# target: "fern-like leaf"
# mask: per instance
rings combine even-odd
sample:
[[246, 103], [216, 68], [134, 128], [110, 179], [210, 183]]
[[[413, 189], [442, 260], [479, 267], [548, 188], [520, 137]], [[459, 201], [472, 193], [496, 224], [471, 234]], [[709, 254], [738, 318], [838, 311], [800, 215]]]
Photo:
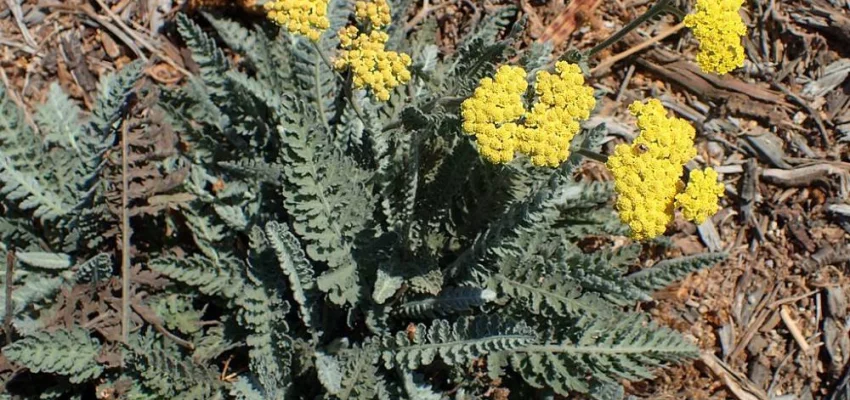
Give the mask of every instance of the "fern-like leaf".
[[415, 369], [423, 365], [430, 365], [438, 354], [448, 365], [464, 364], [476, 358], [484, 356], [491, 352], [497, 352], [520, 348], [530, 344], [536, 339], [534, 332], [523, 322], [516, 323], [500, 321], [497, 317], [481, 317], [475, 318], [467, 317], [452, 324], [444, 320], [435, 320], [431, 326], [417, 324], [413, 335], [404, 330], [391, 337], [385, 338], [383, 342], [385, 349], [382, 356], [385, 366], [391, 368], [396, 365], [409, 369]]
[[52, 332], [42, 331], [21, 339], [3, 348], [3, 354], [11, 361], [22, 365], [34, 372], [48, 372], [68, 376], [70, 383], [80, 383], [99, 377], [103, 371], [103, 367], [96, 362], [100, 349], [100, 345], [95, 339], [91, 338], [85, 329], [77, 327], [69, 330], [60, 330]]
[[641, 289], [649, 295], [667, 286], [676, 281], [681, 279], [690, 273], [717, 263], [728, 257], [726, 253], [706, 253], [697, 255], [662, 261], [647, 269], [632, 274], [625, 277], [625, 279], [637, 287]]
[[[104, 75], [99, 82], [99, 92], [91, 119], [92, 124], [98, 132], [106, 133], [110, 132], [114, 123], [119, 119], [128, 100], [133, 91], [134, 86], [141, 76], [143, 65], [143, 61], [137, 60], [125, 66], [120, 70], [115, 73]], [[113, 142], [104, 140], [102, 145], [107, 148]]]
[[0, 198], [5, 199], [15, 204], [22, 210], [34, 210], [34, 217], [49, 221], [64, 216], [72, 211], [76, 199], [67, 197], [48, 181], [43, 170], [49, 170], [52, 161], [41, 150], [42, 146], [35, 133], [25, 124], [21, 110], [6, 96], [5, 87], [0, 87]]
[[376, 381], [378, 377], [378, 361], [380, 353], [372, 342], [368, 342], [363, 345], [341, 350], [334, 356], [318, 352], [316, 354], [316, 366], [320, 381], [329, 393], [342, 400], [361, 400], [374, 399], [378, 389]]
[[225, 94], [225, 73], [230, 67], [227, 58], [221, 50], [209, 36], [194, 22], [184, 14], [178, 14], [177, 19], [177, 24], [179, 33], [187, 43], [187, 47], [191, 50], [193, 59], [198, 63], [200, 71], [200, 78], [211, 92], [213, 99], [221, 99]]
[[677, 332], [667, 328], [661, 328], [651, 323], [647, 324], [641, 315], [633, 315], [622, 318], [588, 318], [580, 321], [573, 329], [577, 329], [575, 334], [555, 334], [543, 344], [535, 344], [511, 353], [511, 366], [533, 387], [552, 387], [558, 394], [567, 395], [570, 391], [589, 392], [591, 382], [615, 382], [615, 377], [633, 380], [652, 378], [652, 368], [671, 362], [677, 362], [694, 357], [698, 354], [698, 349]]
[[181, 354], [180, 350], [170, 343], [166, 343], [156, 335], [146, 333], [136, 335], [130, 345], [131, 351], [128, 355], [128, 367], [141, 377], [142, 386], [161, 398], [177, 398], [191, 400], [221, 399], [224, 386], [222, 381], [218, 379], [218, 374], [204, 366], [193, 363], [189, 358]]
[[44, 141], [48, 143], [54, 143], [66, 148], [72, 149], [78, 153], [83, 152], [78, 142], [83, 134], [83, 126], [80, 121], [81, 110], [68, 96], [55, 81], [49, 86], [46, 102], [37, 108], [34, 118], [41, 131], [46, 134]]
[[313, 274], [313, 268], [303, 251], [298, 240], [289, 230], [286, 226], [273, 222], [268, 222], [265, 228], [266, 238], [277, 257], [281, 269], [288, 279], [293, 296], [299, 306], [301, 318], [307, 327], [312, 327], [311, 320], [314, 299], [315, 281]]
[[286, 146], [282, 156], [287, 163], [284, 168], [285, 184], [285, 205], [295, 220], [292, 225], [295, 232], [305, 241], [307, 254], [313, 260], [327, 263], [329, 270], [318, 277], [317, 283], [320, 290], [328, 294], [331, 301], [336, 304], [357, 304], [360, 292], [360, 280], [356, 261], [352, 254], [354, 237], [368, 223], [372, 201], [361, 171], [349, 160], [326, 147], [320, 128], [306, 126], [308, 121], [302, 120], [295, 124], [287, 124], [279, 135]]
[[236, 278], [233, 272], [200, 255], [195, 255], [183, 258], [173, 257], [168, 256], [155, 259], [148, 264], [150, 268], [174, 280], [196, 288], [202, 293], [214, 296], [221, 296], [227, 299], [232, 299], [239, 295], [242, 288], [240, 284], [242, 280]]
[[413, 318], [444, 316], [452, 314], [461, 313], [482, 305], [496, 298], [496, 293], [488, 289], [482, 289], [471, 287], [454, 287], [444, 289], [438, 296], [424, 299], [407, 302], [400, 305], [396, 310], [398, 314]]
[[582, 293], [580, 286], [560, 275], [546, 273], [530, 268], [525, 275], [512, 277], [502, 274], [494, 274], [491, 278], [490, 287], [499, 290], [507, 297], [512, 299], [534, 314], [549, 316], [554, 315], [575, 317], [586, 314], [596, 315], [608, 312], [612, 308], [600, 298], [592, 294]]

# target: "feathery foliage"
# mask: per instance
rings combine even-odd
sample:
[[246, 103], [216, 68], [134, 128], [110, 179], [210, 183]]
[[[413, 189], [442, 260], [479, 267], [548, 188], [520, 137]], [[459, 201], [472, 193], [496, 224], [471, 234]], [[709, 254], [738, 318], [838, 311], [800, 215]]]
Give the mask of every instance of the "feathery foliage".
[[53, 332], [42, 331], [11, 344], [3, 349], [3, 353], [10, 361], [18, 363], [35, 372], [47, 372], [67, 376], [70, 383], [81, 383], [99, 377], [103, 371], [103, 367], [97, 363], [96, 358], [100, 350], [100, 345], [82, 328], [77, 327], [70, 330], [61, 330]]
[[[470, 96], [481, 78], [491, 76], [499, 64], [517, 55], [529, 70], [544, 70], [553, 61], [547, 46], [516, 51], [513, 41], [524, 24], [511, 6], [486, 11], [452, 54], [441, 54], [434, 41], [437, 23], [429, 17], [410, 35], [398, 18], [388, 28], [388, 48], [411, 53], [411, 81], [395, 88], [385, 103], [352, 86], [352, 74], [332, 68], [341, 41], [336, 32], [348, 23], [353, 9], [347, 0], [331, 0], [328, 9], [330, 27], [316, 43], [258, 19], [251, 27], [221, 15], [177, 16], [175, 27], [198, 68], [182, 87], [138, 90], [141, 63], [102, 78], [95, 109], [87, 114], [55, 85], [48, 102], [34, 114], [39, 136], [0, 91], [0, 199], [10, 210], [0, 216], [1, 251], [15, 260], [13, 323], [20, 337], [3, 349], [10, 362], [62, 377], [49, 391], [77, 396], [94, 386], [128, 398], [245, 399], [393, 399], [486, 398], [489, 386], [477, 369], [514, 391], [544, 388], [560, 395], [622, 393], [618, 379], [648, 379], [656, 368], [693, 358], [696, 347], [676, 331], [649, 323], [635, 304], [688, 273], [720, 261], [726, 255], [712, 253], [662, 261], [652, 268], [632, 273], [641, 249], [635, 245], [615, 247], [608, 237], [626, 232], [611, 209], [612, 184], [577, 179], [585, 151], [597, 151], [605, 135], [604, 125], [583, 131], [573, 140], [571, 157], [555, 169], [538, 168], [521, 158], [497, 167], [483, 160], [461, 128], [460, 101]], [[163, 182], [133, 193], [131, 250], [96, 239], [126, 234], [114, 225], [123, 205], [115, 203], [115, 160], [106, 150], [130, 136], [131, 179], [157, 177]], [[112, 310], [121, 300], [121, 280], [108, 253], [131, 253], [131, 336], [125, 344], [118, 338], [121, 319]], [[148, 107], [156, 120], [138, 120], [132, 112], [136, 92], [158, 97]], [[127, 135], [124, 130], [152, 128], [170, 130], [162, 135]], [[393, 13], [407, 16], [406, 1], [393, 1]], [[599, 245], [587, 249], [588, 237]]]

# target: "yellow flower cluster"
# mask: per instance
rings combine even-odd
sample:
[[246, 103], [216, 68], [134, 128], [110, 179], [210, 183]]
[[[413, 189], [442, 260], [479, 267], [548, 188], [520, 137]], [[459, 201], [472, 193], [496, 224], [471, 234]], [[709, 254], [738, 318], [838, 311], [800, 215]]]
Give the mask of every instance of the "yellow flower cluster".
[[285, 26], [289, 32], [303, 35], [314, 41], [318, 41], [321, 35], [330, 25], [327, 15], [328, 0], [276, 0], [265, 3], [264, 7], [267, 12], [267, 17], [278, 25]]
[[527, 88], [526, 72], [523, 68], [505, 65], [500, 67], [493, 78], [482, 78], [473, 95], [462, 103], [461, 110], [464, 131], [477, 137], [480, 155], [493, 163], [506, 163], [513, 159], [517, 144], [518, 131], [520, 127], [516, 122], [526, 113], [522, 98]]
[[717, 173], [709, 168], [704, 171], [693, 171], [690, 176], [690, 182], [687, 189], [681, 179], [684, 165], [697, 154], [694, 145], [695, 132], [693, 127], [682, 119], [668, 117], [660, 101], [653, 99], [646, 103], [634, 102], [629, 109], [636, 118], [640, 133], [631, 145], [625, 144], [618, 145], [606, 163], [614, 176], [615, 190], [618, 194], [616, 205], [622, 221], [630, 226], [632, 237], [639, 240], [650, 239], [662, 234], [673, 218], [675, 207], [682, 208], [686, 219], [701, 223], [718, 210], [717, 200], [723, 193], [723, 185], [717, 182]]
[[580, 128], [579, 122], [588, 118], [595, 104], [592, 89], [584, 85], [584, 79], [578, 66], [560, 61], [556, 65], [556, 74], [541, 72], [536, 75], [535, 92], [537, 99], [530, 112], [526, 112], [522, 98], [527, 88], [526, 73], [521, 67], [501, 66], [493, 78], [483, 78], [472, 96], [462, 103], [463, 130], [470, 134], [476, 136], [480, 154], [489, 161], [495, 163], [506, 163], [512, 160], [516, 151], [528, 155], [533, 165], [556, 167], [568, 158], [570, 143]]
[[374, 0], [372, 1], [364, 0], [355, 2], [355, 16], [358, 21], [369, 21], [374, 28], [381, 28], [390, 24], [391, 22], [391, 17], [389, 5], [387, 0]]
[[676, 207], [681, 209], [685, 218], [700, 224], [720, 209], [717, 203], [718, 197], [722, 197], [724, 193], [724, 187], [722, 183], [718, 182], [718, 175], [716, 171], [711, 168], [706, 168], [704, 171], [698, 170], [691, 171], [688, 185], [685, 191], [676, 196]]
[[187, 4], [187, 8], [192, 11], [206, 8], [206, 9], [230, 7], [240, 7], [246, 10], [251, 11], [256, 5], [256, 0], [189, 0]]
[[580, 129], [580, 121], [588, 118], [595, 105], [592, 88], [584, 85], [584, 78], [578, 65], [558, 61], [556, 65], [557, 76], [544, 71], [536, 75], [535, 90], [537, 100], [525, 121], [526, 128], [519, 133], [519, 151], [530, 156], [532, 165], [556, 167], [568, 158], [571, 141]]
[[697, 0], [694, 13], [687, 15], [684, 20], [685, 25], [692, 30], [699, 41], [699, 51], [697, 55], [697, 62], [703, 71], [724, 74], [744, 65], [744, 50], [741, 44], [741, 37], [746, 35], [747, 28], [739, 14], [739, 10], [743, 4], [743, 0]]
[[409, 55], [386, 50], [385, 46], [389, 37], [384, 31], [373, 31], [368, 34], [358, 32], [357, 27], [349, 26], [340, 30], [339, 34], [342, 50], [339, 57], [334, 61], [334, 67], [339, 70], [351, 67], [353, 74], [353, 86], [358, 89], [368, 87], [379, 101], [387, 101], [390, 96], [390, 91], [399, 85], [407, 83], [412, 77], [408, 68], [412, 62]]
[[387, 101], [390, 96], [390, 92], [396, 87], [410, 81], [412, 75], [408, 69], [412, 62], [411, 58], [408, 54], [385, 50], [389, 35], [385, 32], [377, 29], [383, 28], [391, 22], [390, 9], [386, 0], [357, 1], [355, 15], [358, 22], [372, 26], [368, 33], [359, 31], [356, 26], [348, 26], [339, 30], [340, 45], [342, 49], [339, 56], [334, 62], [334, 68], [341, 71], [349, 67], [353, 73], [352, 84], [356, 89], [369, 88], [379, 101]]

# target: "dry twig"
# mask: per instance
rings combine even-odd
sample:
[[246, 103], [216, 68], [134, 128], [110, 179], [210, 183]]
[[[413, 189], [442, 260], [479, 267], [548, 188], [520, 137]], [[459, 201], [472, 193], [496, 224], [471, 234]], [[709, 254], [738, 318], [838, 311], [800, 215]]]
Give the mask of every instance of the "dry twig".
[[811, 350], [811, 346], [808, 344], [806, 339], [795, 320], [791, 316], [787, 306], [782, 306], [780, 309], [780, 316], [792, 336], [804, 354], [810, 354]]
[[6, 2], [13, 15], [18, 26], [26, 42], [31, 48], [36, 49], [39, 47], [38, 44], [32, 36], [23, 20], [23, 14], [19, 3], [15, 0], [6, 0]]
[[9, 344], [13, 342], [12, 332], [13, 298], [12, 300], [13, 290], [14, 268], [16, 261], [15, 253], [13, 248], [9, 248], [7, 252], [6, 259], [5, 291], [5, 304], [4, 327], [6, 338], [6, 344]]
[[134, 298], [131, 302], [132, 308], [143, 320], [155, 328], [159, 333], [173, 341], [182, 347], [189, 349], [194, 349], [194, 345], [191, 343], [177, 336], [165, 328], [161, 319], [154, 310], [142, 304], [138, 298]]
[[110, 14], [110, 18], [114, 19], [121, 29], [112, 24], [104, 17], [95, 12], [90, 5], [86, 4], [82, 6], [71, 6], [63, 4], [51, 4], [47, 6], [61, 11], [79, 14], [83, 14], [94, 20], [106, 28], [120, 39], [144, 59], [146, 59], [139, 48], [134, 44], [137, 42], [150, 52], [158, 57], [181, 73], [186, 76], [193, 75], [187, 70], [139, 33], [129, 27], [102, 2], [102, 0], [98, 0], [98, 3]]
[[684, 28], [684, 22], [681, 22], [663, 31], [657, 35], [637, 45], [632, 47], [627, 50], [605, 59], [605, 60], [595, 67], [591, 69], [591, 75], [597, 77], [606, 72], [616, 63], [655, 44], [662, 40], [663, 40]]
[[768, 396], [764, 391], [744, 376], [733, 370], [730, 366], [719, 359], [713, 354], [702, 352], [700, 359], [716, 377], [722, 380], [725, 385], [735, 396], [738, 400], [767, 400]]
[[122, 207], [121, 206], [122, 216], [121, 220], [122, 228], [121, 232], [122, 240], [122, 244], [121, 248], [122, 256], [121, 272], [122, 284], [122, 339], [125, 344], [128, 343], [130, 326], [130, 237], [128, 193], [129, 189], [129, 178], [128, 155], [129, 151], [128, 136], [128, 127], [125, 122], [122, 126]]

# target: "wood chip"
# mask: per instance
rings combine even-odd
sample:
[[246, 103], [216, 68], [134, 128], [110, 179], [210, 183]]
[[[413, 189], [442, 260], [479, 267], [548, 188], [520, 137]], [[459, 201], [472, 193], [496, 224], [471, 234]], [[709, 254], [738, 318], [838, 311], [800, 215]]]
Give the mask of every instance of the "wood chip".
[[736, 371], [713, 354], [705, 352], [702, 352], [699, 359], [706, 365], [713, 375], [720, 379], [723, 383], [736, 398], [740, 400], [767, 400], [768, 396], [764, 391], [753, 383], [746, 377]]
[[795, 320], [791, 316], [787, 306], [780, 307], [780, 316], [783, 322], [800, 348], [802, 353], [807, 354], [811, 354], [811, 346], [808, 344], [806, 339]]

